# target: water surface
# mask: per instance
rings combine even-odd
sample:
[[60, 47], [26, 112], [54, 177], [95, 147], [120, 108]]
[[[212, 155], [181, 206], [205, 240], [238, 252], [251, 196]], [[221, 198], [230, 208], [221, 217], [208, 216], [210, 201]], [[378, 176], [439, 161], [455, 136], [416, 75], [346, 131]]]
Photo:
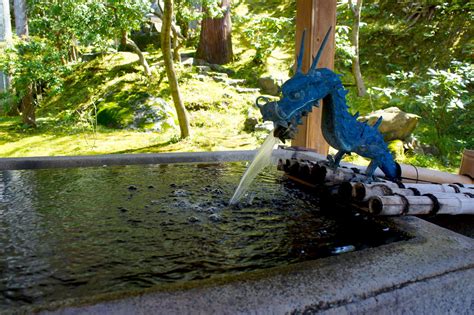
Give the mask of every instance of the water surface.
[[237, 206], [228, 206], [228, 202], [246, 166], [243, 162], [222, 164], [122, 166], [66, 169], [7, 171], [0, 172], [0, 310], [23, 305], [35, 305], [72, 297], [80, 297], [102, 293], [138, 289], [175, 282], [209, 278], [224, 274], [233, 274], [288, 264], [381, 244], [400, 239], [399, 235], [360, 216], [340, 219], [322, 214], [317, 205], [317, 198], [300, 190], [286, 181], [283, 174], [271, 168], [260, 174], [250, 188], [250, 194]]

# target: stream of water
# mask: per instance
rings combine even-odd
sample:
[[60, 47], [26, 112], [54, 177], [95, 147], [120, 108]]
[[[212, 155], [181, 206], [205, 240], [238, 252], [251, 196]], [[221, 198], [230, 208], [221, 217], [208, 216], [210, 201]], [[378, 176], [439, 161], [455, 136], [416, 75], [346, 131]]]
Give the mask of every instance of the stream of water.
[[271, 163], [271, 157], [274, 146], [280, 141], [274, 135], [272, 130], [258, 151], [256, 155], [251, 163], [245, 172], [240, 181], [238, 186], [229, 202], [231, 205], [237, 203], [247, 191], [253, 181], [258, 174], [267, 166]]

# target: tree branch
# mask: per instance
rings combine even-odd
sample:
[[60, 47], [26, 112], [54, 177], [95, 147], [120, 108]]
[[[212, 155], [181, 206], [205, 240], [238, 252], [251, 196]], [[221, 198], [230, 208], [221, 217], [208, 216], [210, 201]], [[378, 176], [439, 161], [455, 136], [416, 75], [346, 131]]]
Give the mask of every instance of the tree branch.
[[145, 72], [148, 77], [151, 77], [152, 73], [147, 61], [146, 61], [145, 57], [142, 52], [133, 40], [127, 38], [126, 41], [127, 46], [131, 48], [139, 57], [140, 64], [143, 66]]

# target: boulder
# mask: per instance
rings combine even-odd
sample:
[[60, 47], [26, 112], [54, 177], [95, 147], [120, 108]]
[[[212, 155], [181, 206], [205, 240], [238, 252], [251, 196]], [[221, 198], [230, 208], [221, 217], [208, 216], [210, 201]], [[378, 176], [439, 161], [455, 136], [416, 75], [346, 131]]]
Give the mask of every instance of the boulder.
[[395, 107], [392, 107], [376, 111], [364, 116], [358, 118], [359, 121], [367, 121], [369, 125], [373, 125], [379, 117], [383, 118], [382, 122], [378, 130], [383, 134], [385, 141], [400, 140], [404, 140], [408, 138], [412, 133], [416, 127], [420, 116], [413, 114], [403, 112], [399, 108]]
[[271, 76], [266, 76], [258, 79], [258, 83], [260, 87], [263, 94], [273, 95], [274, 96], [278, 96], [280, 93], [280, 89], [282, 84], [282, 80], [277, 79]]
[[158, 97], [150, 97], [144, 102], [136, 105], [134, 111], [133, 122], [127, 127], [131, 129], [141, 129], [159, 132], [165, 131], [170, 128], [177, 128], [175, 117], [174, 108], [164, 100]]
[[243, 130], [247, 132], [254, 132], [255, 130], [255, 128], [258, 123], [258, 118], [254, 117], [247, 117], [245, 121], [244, 120], [244, 125]]
[[146, 93], [139, 95], [134, 95], [136, 99], [119, 99], [112, 97], [97, 104], [98, 108], [97, 118], [97, 122], [102, 125], [112, 128], [123, 129], [134, 129], [161, 132], [169, 128], [177, 128], [175, 120], [174, 108], [161, 98], [151, 96]]

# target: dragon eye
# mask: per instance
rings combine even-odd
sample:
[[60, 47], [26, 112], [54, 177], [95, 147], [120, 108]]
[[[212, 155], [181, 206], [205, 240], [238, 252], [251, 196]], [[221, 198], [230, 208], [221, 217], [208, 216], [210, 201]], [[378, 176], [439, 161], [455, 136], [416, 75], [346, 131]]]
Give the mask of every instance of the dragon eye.
[[289, 98], [294, 100], [302, 98], [303, 94], [303, 92], [301, 91], [294, 91], [289, 93]]

